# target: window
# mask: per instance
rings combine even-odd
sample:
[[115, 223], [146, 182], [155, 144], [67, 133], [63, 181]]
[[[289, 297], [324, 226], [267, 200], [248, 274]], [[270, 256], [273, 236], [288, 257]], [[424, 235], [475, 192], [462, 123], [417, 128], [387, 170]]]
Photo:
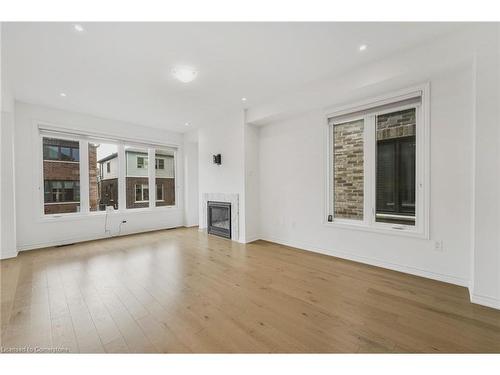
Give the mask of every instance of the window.
[[162, 184], [158, 184], [157, 182], [156, 187], [156, 201], [159, 202], [164, 201], [163, 195], [164, 189], [164, 185]]
[[118, 209], [118, 145], [106, 142], [96, 142], [88, 142], [89, 179], [89, 211], [105, 211], [107, 206], [111, 206], [115, 209]]
[[125, 182], [126, 184], [126, 209], [146, 208], [149, 207], [149, 179], [148, 156], [149, 151], [147, 148], [143, 148], [131, 146], [125, 146], [126, 168]]
[[165, 160], [162, 158], [156, 158], [155, 161], [155, 169], [165, 169]]
[[66, 181], [48, 180], [44, 180], [45, 188], [45, 203], [69, 203], [79, 202], [79, 182], [75, 181]]
[[410, 225], [415, 225], [416, 169], [416, 138], [415, 134], [416, 122], [416, 111], [414, 107], [406, 110], [394, 112], [378, 116], [376, 122], [377, 144], [376, 149], [377, 157], [376, 180], [376, 221], [383, 222]]
[[[160, 149], [152, 145], [128, 145], [119, 140], [111, 140], [97, 139], [87, 135], [70, 134], [69, 132], [60, 133], [40, 124], [40, 159], [41, 170], [39, 179], [40, 183], [40, 197], [38, 206], [47, 215], [75, 214], [84, 215], [90, 212], [106, 211], [109, 206], [120, 211], [139, 208], [148, 209], [164, 206], [176, 206], [175, 169], [175, 149], [166, 146]], [[148, 168], [148, 161], [155, 159], [155, 169]], [[86, 175], [81, 178], [82, 171]]]
[[145, 158], [140, 156], [137, 156], [137, 168], [144, 168], [145, 160]]
[[373, 105], [356, 106], [356, 110], [351, 112], [344, 110], [329, 118], [329, 195], [327, 221], [339, 224], [384, 231], [391, 230], [413, 233], [426, 236], [428, 223], [427, 192], [425, 173], [427, 169], [428, 157], [424, 151], [428, 149], [427, 130], [428, 125], [424, 118], [423, 98], [425, 89], [390, 100], [378, 101]]
[[43, 174], [44, 196], [44, 214], [53, 214], [72, 213], [80, 211], [80, 184], [79, 141], [70, 139], [47, 137], [42, 137], [43, 153]]
[[364, 134], [364, 119], [335, 124], [333, 137], [334, 145], [334, 209], [335, 217], [340, 218], [362, 220], [363, 216], [364, 203], [363, 199], [364, 193], [363, 187], [364, 165], [363, 142]]
[[60, 161], [64, 161], [79, 162], [79, 142], [75, 141], [65, 140], [53, 138], [44, 138], [43, 147], [43, 156], [44, 160]]
[[159, 167], [155, 169], [156, 195], [155, 206], [171, 206], [175, 205], [175, 174], [174, 153], [170, 150], [165, 150], [157, 149], [155, 152], [156, 166]]
[[138, 202], [145, 202], [149, 201], [149, 192], [148, 185], [146, 184], [136, 184], [135, 187], [135, 201]]

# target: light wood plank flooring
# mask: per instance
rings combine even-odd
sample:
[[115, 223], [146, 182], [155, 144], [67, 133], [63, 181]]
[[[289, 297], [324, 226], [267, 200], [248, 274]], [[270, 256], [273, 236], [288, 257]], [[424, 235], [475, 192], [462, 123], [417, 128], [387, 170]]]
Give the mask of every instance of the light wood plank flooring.
[[468, 293], [465, 288], [261, 241], [245, 245], [207, 235], [195, 229], [180, 228], [25, 252], [14, 259], [1, 261], [1, 346], [3, 351], [19, 347], [59, 348], [73, 352], [134, 352], [138, 353], [167, 352], [416, 352], [500, 352], [500, 311], [469, 303]]

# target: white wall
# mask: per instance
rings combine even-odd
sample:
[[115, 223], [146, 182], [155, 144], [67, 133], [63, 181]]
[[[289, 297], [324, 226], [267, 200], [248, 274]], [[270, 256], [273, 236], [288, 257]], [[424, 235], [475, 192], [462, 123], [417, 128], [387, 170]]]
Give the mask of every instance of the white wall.
[[[0, 129], [0, 259], [10, 258], [17, 255], [16, 244], [16, 229], [15, 222], [16, 218], [15, 199], [14, 158], [14, 102], [8, 79], [5, 74], [6, 68], [0, 55], [1, 67], [1, 100]], [[3, 57], [3, 43], [0, 47]], [[4, 25], [0, 25], [0, 32], [3, 26]]]
[[[499, 25], [483, 24], [446, 36], [332, 79], [309, 85], [300, 91], [250, 109], [247, 118], [249, 122], [262, 125], [259, 138], [260, 234], [262, 238], [302, 248], [339, 256], [450, 282], [469, 287], [472, 301], [500, 309], [500, 192], [499, 69]], [[431, 82], [431, 164], [430, 241], [322, 226], [324, 202], [324, 115], [332, 107], [375, 96], [427, 81]], [[443, 241], [444, 251], [434, 251], [434, 241]]]
[[443, 240], [444, 252], [435, 251], [433, 241], [328, 227], [322, 224], [325, 204], [325, 112], [316, 110], [289, 120], [273, 123], [260, 129], [260, 215], [261, 237], [273, 241], [311, 250], [367, 262], [464, 285], [468, 284], [471, 216], [471, 188], [472, 172], [470, 135], [472, 131], [472, 118], [471, 73], [469, 69], [447, 73], [431, 79], [431, 138], [431, 213], [430, 230], [431, 240]]
[[[244, 120], [243, 111], [236, 111], [233, 113], [229, 113], [218, 121], [213, 123], [207, 124], [199, 130], [198, 138], [199, 146], [199, 192], [200, 196], [199, 215], [203, 215], [203, 203], [201, 197], [202, 193], [235, 193], [239, 195], [239, 239], [234, 239], [241, 242], [245, 242], [245, 187], [244, 176], [245, 172], [244, 141]], [[222, 165], [217, 165], [213, 164], [212, 155], [219, 153], [222, 155]]]
[[199, 183], [198, 178], [199, 173], [198, 164], [199, 160], [198, 149], [198, 131], [191, 131], [184, 134], [184, 147], [185, 191], [185, 226], [199, 226], [199, 192], [198, 187]]
[[474, 80], [476, 96], [474, 102], [475, 119], [474, 124], [475, 151], [474, 156], [475, 165], [473, 214], [474, 220], [473, 226], [474, 234], [472, 246], [472, 263], [471, 298], [475, 302], [498, 308], [500, 308], [500, 162], [500, 30], [500, 24], [492, 24], [486, 29], [490, 31], [477, 39], [479, 43], [475, 56], [475, 73]]
[[36, 124], [40, 121], [78, 131], [79, 130], [114, 135], [119, 139], [123, 137], [179, 145], [178, 160], [177, 196], [178, 207], [151, 211], [143, 210], [132, 210], [123, 214], [115, 213], [109, 216], [109, 225], [113, 235], [118, 234], [121, 220], [127, 220], [127, 223], [122, 225], [120, 233], [124, 234], [156, 229], [182, 226], [184, 221], [183, 172], [182, 164], [183, 156], [182, 144], [183, 140], [182, 134], [99, 118], [87, 115], [16, 102], [15, 109], [15, 156], [17, 231], [17, 247], [22, 250], [103, 237], [107, 236], [104, 231], [105, 221], [105, 213], [98, 213], [76, 218], [43, 218], [39, 210], [39, 193], [37, 189], [42, 188], [38, 180], [37, 157], [38, 150], [34, 147], [37, 135]]
[[260, 224], [259, 220], [260, 204], [259, 166], [260, 155], [259, 150], [259, 127], [249, 124], [245, 124], [245, 211], [245, 242], [250, 242], [260, 238]]

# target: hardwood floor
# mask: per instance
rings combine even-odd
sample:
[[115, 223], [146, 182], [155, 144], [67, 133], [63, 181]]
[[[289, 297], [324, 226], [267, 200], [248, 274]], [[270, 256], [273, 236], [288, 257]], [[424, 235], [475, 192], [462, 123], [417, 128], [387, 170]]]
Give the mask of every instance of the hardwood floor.
[[195, 229], [179, 228], [21, 253], [17, 258], [1, 261], [1, 347], [4, 352], [12, 348], [58, 348], [75, 352], [345, 352], [500, 352], [500, 311], [469, 303], [467, 290], [461, 287], [261, 241], [245, 245], [207, 235]]

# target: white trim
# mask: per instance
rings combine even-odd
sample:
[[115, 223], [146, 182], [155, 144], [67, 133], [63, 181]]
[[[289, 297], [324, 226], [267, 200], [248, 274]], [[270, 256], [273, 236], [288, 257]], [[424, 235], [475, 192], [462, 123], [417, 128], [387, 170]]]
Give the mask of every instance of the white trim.
[[[65, 201], [61, 202], [48, 202], [44, 203], [44, 206], [50, 205], [54, 205], [71, 204], [76, 204], [80, 205], [80, 201]], [[55, 215], [57, 215], [56, 213]]]
[[[81, 162], [77, 161], [69, 161], [59, 160], [43, 159], [44, 162], [62, 163], [66, 163], [77, 164]], [[60, 139], [64, 139], [66, 138], [62, 138]]]
[[13, 251], [7, 252], [3, 252], [2, 251], [0, 260], [4, 260], [17, 257], [19, 249], [18, 247], [18, 249]]
[[183, 225], [176, 225], [174, 226], [160, 226], [151, 228], [129, 231], [114, 235], [104, 234], [97, 234], [89, 236], [75, 237], [70, 237], [62, 239], [55, 241], [51, 241], [35, 243], [30, 243], [18, 246], [18, 251], [27, 251], [34, 250], [42, 248], [58, 246], [70, 244], [75, 243], [91, 241], [124, 236], [134, 234], [138, 234], [161, 230], [179, 228]]
[[300, 242], [289, 241], [270, 236], [261, 236], [261, 239], [267, 241], [303, 250], [322, 254], [361, 263], [384, 268], [413, 275], [427, 278], [457, 285], [467, 287], [469, 280], [465, 278], [430, 271], [414, 267], [388, 262], [375, 258], [355, 255], [348, 252], [322, 248], [312, 245]]
[[338, 117], [365, 110], [401, 101], [419, 96], [424, 96], [424, 92], [428, 83], [424, 83], [416, 86], [395, 91], [381, 95], [358, 101], [353, 103], [335, 106], [326, 108], [325, 111], [327, 118]]
[[[324, 154], [327, 159], [324, 165], [326, 165], [324, 214], [322, 220], [323, 224], [331, 227], [337, 226], [349, 229], [365, 230], [379, 233], [403, 235], [418, 238], [429, 239], [430, 167], [430, 84], [426, 83], [421, 85], [381, 96], [355, 104], [340, 107], [336, 110], [325, 113], [325, 150]], [[415, 225], [398, 225], [376, 222], [375, 216], [376, 188], [375, 190], [376, 150], [373, 141], [376, 137], [375, 124], [375, 116], [409, 108], [415, 108], [416, 122], [416, 194], [416, 218]], [[335, 219], [334, 211], [333, 148], [333, 129], [337, 124], [364, 119], [363, 130], [364, 175], [363, 220]], [[355, 114], [349, 118], [349, 113], [381, 105], [389, 105], [395, 103], [395, 107], [388, 108], [362, 116]], [[417, 104], [398, 106], [397, 102], [416, 96], [421, 96], [421, 102]], [[340, 115], [344, 116], [338, 121], [331, 122], [330, 118]], [[328, 215], [332, 215], [333, 221], [328, 221]]]
[[181, 144], [173, 143], [158, 143], [158, 139], [152, 139], [137, 137], [132, 138], [123, 136], [117, 136], [111, 133], [91, 132], [78, 129], [78, 130], [61, 125], [59, 125], [45, 121], [44, 120], [33, 120], [39, 130], [44, 131], [48, 133], [53, 132], [60, 135], [77, 137], [79, 138], [84, 137], [95, 138], [114, 143], [125, 143], [128, 145], [139, 145], [139, 147], [149, 146], [160, 147], [166, 147], [174, 149], [179, 148]]
[[495, 298], [487, 296], [483, 296], [472, 293], [470, 293], [470, 301], [473, 303], [493, 308], [498, 309], [500, 309], [500, 299]]

